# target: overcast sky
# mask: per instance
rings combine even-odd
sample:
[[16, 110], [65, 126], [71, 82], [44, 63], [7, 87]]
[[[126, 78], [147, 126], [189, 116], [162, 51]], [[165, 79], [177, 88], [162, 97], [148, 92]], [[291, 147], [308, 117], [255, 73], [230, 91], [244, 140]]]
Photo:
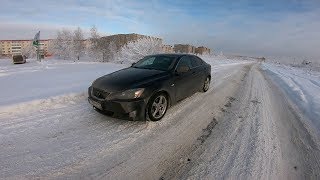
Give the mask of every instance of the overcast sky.
[[95, 25], [102, 34], [130, 33], [138, 33], [162, 37], [167, 44], [185, 43], [208, 46], [217, 52], [222, 51], [226, 53], [260, 56], [292, 56], [316, 58], [320, 59], [320, 0], [314, 0], [218, 0], [196, 0], [192, 1], [184, 0], [162, 0], [77, 0], [57, 0], [53, 1], [45, 0], [30, 0], [26, 1], [14, 0], [0, 0], [0, 39], [32, 39], [35, 33], [40, 29], [42, 38], [53, 38], [57, 30], [64, 28], [73, 29], [79, 26], [88, 32], [91, 26]]

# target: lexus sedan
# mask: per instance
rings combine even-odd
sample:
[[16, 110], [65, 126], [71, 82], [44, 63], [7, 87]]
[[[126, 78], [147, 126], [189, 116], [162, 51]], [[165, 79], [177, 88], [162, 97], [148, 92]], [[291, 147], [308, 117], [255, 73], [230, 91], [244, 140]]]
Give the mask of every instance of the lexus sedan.
[[98, 111], [114, 117], [135, 120], [148, 120], [156, 121], [161, 119], [165, 114], [168, 108], [183, 99], [199, 91], [206, 92], [210, 88], [211, 74], [211, 66], [195, 55], [183, 54], [160, 54], [147, 56], [132, 65], [131, 67], [120, 70], [96, 79], [88, 89], [88, 102]]

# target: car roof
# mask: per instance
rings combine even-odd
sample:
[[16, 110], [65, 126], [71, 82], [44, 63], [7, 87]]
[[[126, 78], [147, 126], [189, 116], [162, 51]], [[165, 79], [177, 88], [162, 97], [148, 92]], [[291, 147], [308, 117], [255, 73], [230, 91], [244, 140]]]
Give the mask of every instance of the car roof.
[[164, 56], [179, 57], [188, 55], [189, 56], [194, 56], [191, 54], [177, 53], [162, 53], [158, 54], [150, 55], [151, 56]]

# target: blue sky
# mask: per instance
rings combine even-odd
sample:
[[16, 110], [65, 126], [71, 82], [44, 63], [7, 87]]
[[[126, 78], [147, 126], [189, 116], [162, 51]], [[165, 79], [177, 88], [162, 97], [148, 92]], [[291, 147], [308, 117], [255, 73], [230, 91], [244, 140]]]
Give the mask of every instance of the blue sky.
[[167, 44], [185, 43], [208, 46], [217, 52], [222, 51], [226, 53], [260, 56], [292, 56], [320, 58], [320, 32], [320, 1], [316, 0], [229, 0], [220, 1], [216, 0], [200, 0], [196, 1], [180, 0], [173, 1], [165, 0], [90, 0], [71, 0], [67, 1], [31, 0], [27, 1], [13, 0], [0, 0], [0, 39], [13, 39], [31, 38], [38, 29], [42, 31], [42, 38], [54, 37], [57, 30], [62, 28], [73, 29], [79, 26], [88, 32], [91, 26], [95, 25], [102, 34], [128, 33], [138, 33], [162, 37]]

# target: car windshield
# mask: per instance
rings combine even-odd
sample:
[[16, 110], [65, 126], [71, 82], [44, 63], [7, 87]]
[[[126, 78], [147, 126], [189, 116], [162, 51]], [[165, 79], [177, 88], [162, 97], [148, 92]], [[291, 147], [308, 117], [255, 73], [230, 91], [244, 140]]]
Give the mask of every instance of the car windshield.
[[172, 56], [166, 56], [162, 55], [164, 56], [148, 56], [142, 59], [136, 63], [136, 64], [132, 66], [136, 68], [147, 69], [152, 69], [166, 71], [170, 70], [172, 68], [176, 58]]

